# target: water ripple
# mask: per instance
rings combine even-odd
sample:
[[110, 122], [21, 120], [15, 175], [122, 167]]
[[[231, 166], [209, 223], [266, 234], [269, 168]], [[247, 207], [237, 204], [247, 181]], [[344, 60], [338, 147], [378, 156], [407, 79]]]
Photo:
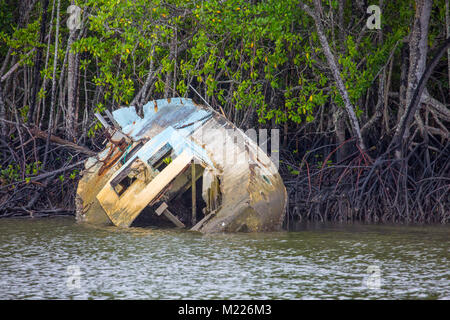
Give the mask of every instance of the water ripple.
[[[300, 231], [259, 234], [227, 234], [205, 235], [173, 230], [98, 228], [75, 224], [72, 219], [49, 219], [45, 220], [0, 220], [0, 299], [7, 299], [318, 299], [450, 299], [449, 226], [412, 227], [378, 226], [307, 226]], [[366, 269], [372, 265], [379, 268], [379, 287], [368, 287], [366, 281], [369, 276]], [[73, 268], [81, 272], [77, 275]], [[79, 282], [71, 282], [75, 277]]]

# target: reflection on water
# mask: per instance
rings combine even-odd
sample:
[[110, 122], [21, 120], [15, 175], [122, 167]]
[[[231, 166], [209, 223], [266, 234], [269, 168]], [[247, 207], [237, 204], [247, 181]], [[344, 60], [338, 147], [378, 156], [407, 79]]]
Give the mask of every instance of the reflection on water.
[[[186, 231], [143, 229], [96, 228], [78, 224], [67, 218], [37, 220], [0, 220], [0, 299], [90, 299], [109, 299], [314, 299], [391, 298], [396, 299], [415, 298], [450, 299], [449, 226], [313, 225], [300, 225], [297, 232], [288, 232], [257, 234], [225, 234], [203, 235]], [[368, 275], [371, 270], [380, 271]]]

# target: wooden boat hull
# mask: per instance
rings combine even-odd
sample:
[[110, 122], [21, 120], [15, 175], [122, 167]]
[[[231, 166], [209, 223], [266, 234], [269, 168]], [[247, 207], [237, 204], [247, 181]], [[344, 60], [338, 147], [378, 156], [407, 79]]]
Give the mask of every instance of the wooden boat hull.
[[[121, 227], [133, 226], [136, 221], [165, 216], [176, 225], [205, 233], [220, 232], [252, 232], [280, 230], [283, 222], [287, 195], [283, 182], [275, 165], [253, 140], [220, 114], [206, 107], [197, 105], [188, 99], [175, 98], [149, 102], [144, 108], [144, 118], [140, 119], [131, 107], [115, 110], [114, 115], [129, 143], [111, 140], [104, 151], [87, 160], [77, 191], [77, 220], [95, 224], [111, 224]], [[120, 179], [132, 181], [130, 185], [117, 183]], [[170, 153], [170, 163], [164, 165], [162, 161]], [[192, 205], [185, 205], [191, 190]], [[128, 151], [136, 149], [136, 153], [129, 157]], [[188, 218], [189, 210], [193, 210], [193, 219]], [[201, 190], [196, 191], [196, 184], [201, 185]]]

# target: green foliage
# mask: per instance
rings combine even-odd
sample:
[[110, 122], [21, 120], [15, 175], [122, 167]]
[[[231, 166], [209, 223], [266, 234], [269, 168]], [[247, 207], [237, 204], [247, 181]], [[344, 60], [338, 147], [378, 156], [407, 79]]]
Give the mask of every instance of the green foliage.
[[288, 165], [287, 167], [290, 173], [290, 174], [295, 176], [299, 175], [300, 171], [296, 169], [295, 170], [292, 166]]
[[39, 28], [40, 20], [35, 20], [34, 22], [30, 23], [23, 28], [12, 27], [13, 32], [9, 33], [3, 32], [5, 31], [0, 32], [0, 44], [2, 41], [5, 45], [5, 47], [10, 47], [12, 50], [11, 56], [17, 56], [22, 65], [27, 65], [32, 66], [34, 62], [34, 54], [28, 54], [32, 49], [39, 46]]
[[38, 162], [34, 162], [27, 164], [26, 165], [26, 169], [25, 171], [26, 175], [36, 175], [38, 171], [42, 168], [41, 163], [39, 160]]
[[[119, 105], [129, 103], [135, 94], [136, 75], [145, 75], [150, 60], [158, 57], [149, 56], [149, 49], [157, 42], [165, 42], [172, 34], [170, 28], [152, 23], [153, 19], [167, 14], [163, 8], [157, 7], [158, 1], [149, 5], [147, 1], [140, 0], [131, 2], [106, 0], [98, 1], [79, 1], [82, 8], [94, 8], [95, 14], [89, 16], [88, 27], [88, 35], [73, 43], [73, 51], [81, 53], [88, 53], [91, 58], [83, 60], [82, 69], [89, 68], [94, 62], [100, 73], [92, 77], [95, 86], [102, 86], [106, 88], [105, 99], [111, 98], [112, 102]], [[158, 58], [163, 58], [164, 48], [159, 46], [156, 51], [160, 53]], [[165, 65], [164, 71], [169, 72], [170, 68], [169, 62], [164, 61]]]
[[71, 180], [75, 180], [79, 173], [79, 170], [78, 169], [74, 169], [71, 173], [69, 177]]
[[26, 105], [20, 109], [19, 110], [21, 116], [23, 121], [26, 123], [28, 120], [28, 115], [29, 107], [30, 106]]
[[[2, 166], [0, 164], [0, 185], [4, 185], [22, 181], [22, 175], [21, 177], [22, 167], [18, 164], [11, 164], [2, 170]], [[42, 167], [40, 161], [36, 162], [29, 163], [25, 165], [25, 182], [28, 183], [32, 180], [30, 177], [36, 175]]]
[[13, 165], [9, 164], [4, 170], [0, 165], [0, 181], [2, 185], [5, 184], [10, 184], [12, 183], [20, 180], [20, 175], [21, 169], [20, 165], [16, 164], [17, 165]]
[[163, 161], [165, 164], [170, 164], [172, 161], [172, 157], [170, 156], [166, 157], [163, 159]]
[[[13, 23], [13, 2], [9, 2], [5, 0], [0, 0], [0, 43], [6, 40], [8, 34], [12, 33], [13, 29], [12, 27]], [[3, 46], [0, 46], [0, 56], [5, 55], [9, 47], [1, 45]]]
[[[101, 96], [91, 107], [90, 112], [103, 112], [106, 106], [115, 108], [122, 105], [128, 105], [143, 85], [151, 69], [154, 80], [151, 84], [151, 99], [161, 98], [168, 88], [175, 91], [175, 95], [184, 96], [189, 94], [189, 84], [201, 89], [219, 105], [238, 114], [256, 112], [261, 123], [272, 119], [275, 123], [288, 123], [314, 122], [318, 108], [330, 104], [344, 105], [332, 78], [318, 38], [313, 20], [302, 10], [296, 0], [270, 0], [254, 2], [243, 0], [217, 0], [203, 1], [171, 0], [167, 1], [155, 0], [79, 0], [75, 3], [81, 7], [87, 19], [83, 20], [83, 36], [73, 43], [71, 50], [80, 54], [80, 72], [87, 74], [87, 93], [101, 87]], [[379, 31], [362, 31], [364, 20], [355, 19], [356, 9], [347, 3], [344, 12], [344, 22], [349, 28], [341, 31], [336, 25], [326, 29], [326, 34], [337, 60], [352, 103], [356, 106], [357, 116], [365, 112], [362, 102], [368, 90], [386, 66], [391, 56], [400, 49], [402, 40], [409, 32], [410, 24], [414, 11], [410, 1], [386, 2], [382, 12], [382, 42]], [[0, 33], [0, 41], [13, 49], [13, 54], [20, 56], [24, 64], [32, 65], [35, 54], [25, 55], [38, 44], [40, 15], [35, 15], [24, 28], [4, 27]], [[69, 31], [61, 21], [57, 76], [59, 77], [66, 54]], [[338, 16], [338, 2], [334, 0], [322, 2], [325, 17]], [[41, 71], [41, 77], [52, 78], [54, 43], [50, 43], [48, 66]], [[96, 122], [89, 127], [88, 136], [93, 137], [102, 124]], [[431, 45], [440, 29], [432, 24]], [[61, 1], [62, 18], [70, 1]], [[439, 9], [436, 13], [440, 22], [444, 21], [444, 11]], [[48, 87], [39, 90], [39, 99], [48, 94]], [[4, 25], [13, 18], [6, 13], [2, 13], [5, 19]], [[0, 9], [9, 5], [0, 0]], [[344, 42], [337, 35], [344, 31]], [[95, 97], [87, 96], [87, 102]], [[167, 83], [173, 77], [174, 83]]]

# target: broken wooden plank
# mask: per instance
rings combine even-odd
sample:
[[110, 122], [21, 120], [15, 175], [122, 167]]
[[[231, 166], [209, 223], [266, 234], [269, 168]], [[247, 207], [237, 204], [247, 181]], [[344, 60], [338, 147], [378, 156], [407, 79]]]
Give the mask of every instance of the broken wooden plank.
[[[179, 177], [174, 183], [172, 188], [166, 193], [167, 199], [169, 201], [171, 200], [178, 201], [181, 196], [190, 188], [192, 184], [192, 180], [191, 173]], [[195, 179], [196, 181], [201, 178], [202, 178], [204, 170], [204, 168], [200, 165], [195, 165], [197, 166], [195, 171], [196, 175]]]
[[100, 113], [96, 113], [94, 114], [96, 117], [105, 128], [109, 128], [111, 126], [108, 123], [103, 117]]
[[185, 226], [181, 221], [168, 210], [168, 206], [164, 201], [155, 211], [158, 216], [161, 216], [159, 215], [163, 214], [173, 223], [179, 228], [184, 228]]
[[148, 159], [147, 163], [152, 167], [153, 167], [166, 155], [172, 150], [172, 146], [168, 143], [166, 143], [159, 149]]
[[125, 151], [125, 153], [121, 160], [124, 164], [136, 154], [141, 148], [144, 145], [142, 141], [141, 141], [132, 148], [130, 152]]
[[114, 118], [110, 111], [109, 110], [105, 110], [105, 112], [108, 117], [113, 124], [113, 125], [116, 129], [120, 129], [121, 128], [119, 124]]
[[135, 161], [139, 159], [137, 157], [123, 169], [120, 172], [114, 179], [112, 179], [110, 183], [113, 188], [114, 188], [130, 173], [131, 169], [132, 166]]
[[193, 160], [191, 164], [191, 169], [192, 171], [191, 176], [192, 184], [191, 189], [192, 193], [192, 222], [191, 220], [192, 225], [195, 225], [196, 223], [196, 181], [195, 176], [196, 178], [195, 169], [195, 161]]
[[207, 215], [203, 218], [195, 225], [189, 230], [193, 231], [199, 231], [199, 230], [212, 216], [216, 214], [216, 210]]
[[164, 211], [164, 210], [168, 208], [168, 206], [164, 201], [155, 211], [155, 212], [159, 217]]
[[163, 213], [165, 216], [179, 228], [184, 228], [185, 226], [181, 221], [176, 218], [167, 208]]

